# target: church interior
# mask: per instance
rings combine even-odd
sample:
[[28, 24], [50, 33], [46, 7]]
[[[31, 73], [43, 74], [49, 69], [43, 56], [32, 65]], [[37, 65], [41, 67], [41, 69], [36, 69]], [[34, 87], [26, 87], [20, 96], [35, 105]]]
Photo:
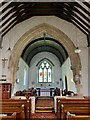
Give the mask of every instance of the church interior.
[[89, 61], [90, 59], [90, 0], [84, 0], [81, 1], [77, 0], [56, 1], [52, 0], [50, 1], [34, 0], [31, 1], [27, 0], [26, 1], [20, 0], [13, 0], [9, 1], [5, 0], [1, 0], [0, 3], [0, 120], [15, 120], [19, 119], [32, 120], [38, 119], [43, 120], [59, 120], [90, 120], [90, 86], [89, 88], [90, 80], [90, 73], [89, 75], [90, 67]]

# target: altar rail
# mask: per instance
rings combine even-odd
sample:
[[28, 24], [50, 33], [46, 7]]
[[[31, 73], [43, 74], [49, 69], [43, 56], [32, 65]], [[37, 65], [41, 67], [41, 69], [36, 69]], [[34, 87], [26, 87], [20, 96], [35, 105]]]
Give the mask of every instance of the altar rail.
[[37, 95], [40, 96], [53, 96], [54, 92], [54, 88], [36, 88], [37, 92]]

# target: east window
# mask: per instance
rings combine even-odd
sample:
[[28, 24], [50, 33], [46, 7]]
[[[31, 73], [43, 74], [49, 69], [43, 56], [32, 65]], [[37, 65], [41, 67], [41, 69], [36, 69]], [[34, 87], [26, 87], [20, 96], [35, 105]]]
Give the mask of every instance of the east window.
[[51, 83], [52, 81], [52, 76], [53, 66], [54, 66], [52, 62], [48, 59], [45, 58], [43, 59], [37, 64], [38, 70], [38, 82], [41, 83]]

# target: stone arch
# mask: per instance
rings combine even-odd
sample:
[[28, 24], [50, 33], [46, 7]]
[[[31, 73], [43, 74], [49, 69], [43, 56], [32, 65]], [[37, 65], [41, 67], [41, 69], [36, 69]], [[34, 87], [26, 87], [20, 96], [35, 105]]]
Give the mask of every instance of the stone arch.
[[[9, 69], [8, 73], [9, 71], [8, 75], [10, 76], [8, 76], [12, 83], [14, 83], [14, 82], [16, 79], [16, 74], [18, 67], [19, 59], [22, 53], [22, 52], [26, 46], [27, 45], [32, 41], [33, 41], [33, 38], [42, 33], [44, 33], [44, 32], [49, 34], [61, 43], [65, 48], [68, 53], [69, 56], [71, 61], [71, 68], [73, 72], [73, 77], [76, 84], [77, 90], [77, 92], [80, 92], [79, 86], [80, 84], [80, 78], [81, 64], [80, 60], [79, 55], [74, 52], [75, 48], [76, 49], [73, 43], [67, 35], [60, 30], [53, 26], [45, 23], [43, 23], [41, 24], [36, 26], [25, 33], [17, 42], [14, 47], [10, 56], [9, 63]], [[78, 80], [76, 79], [77, 77], [78, 79]]]

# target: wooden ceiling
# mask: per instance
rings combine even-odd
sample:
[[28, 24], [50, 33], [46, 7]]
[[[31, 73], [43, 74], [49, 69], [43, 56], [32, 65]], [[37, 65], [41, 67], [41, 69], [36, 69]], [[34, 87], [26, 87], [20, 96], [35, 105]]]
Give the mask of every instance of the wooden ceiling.
[[3, 2], [0, 2], [0, 34], [1, 34], [0, 45], [1, 46], [3, 38], [4, 35], [5, 37], [5, 34], [17, 24], [34, 16], [56, 16], [73, 24], [83, 32], [87, 37], [87, 45], [90, 46], [90, 3], [88, 2], [80, 2], [77, 0], [76, 0], [72, 2], [22, 2], [21, 0], [17, 0], [20, 2], [15, 2], [14, 0], [10, 2], [6, 2], [3, 0]]
[[[56, 40], [50, 37], [47, 37], [43, 36], [45, 37], [41, 37], [39, 38], [34, 40], [27, 45], [24, 49], [21, 56], [23, 59], [28, 65], [28, 66], [32, 65], [30, 63], [33, 57], [37, 54], [41, 52], [48, 52], [54, 54], [58, 59], [60, 63], [60, 66], [65, 62], [68, 57], [68, 54], [63, 45], [61, 44]], [[48, 58], [48, 55], [47, 56]]]

